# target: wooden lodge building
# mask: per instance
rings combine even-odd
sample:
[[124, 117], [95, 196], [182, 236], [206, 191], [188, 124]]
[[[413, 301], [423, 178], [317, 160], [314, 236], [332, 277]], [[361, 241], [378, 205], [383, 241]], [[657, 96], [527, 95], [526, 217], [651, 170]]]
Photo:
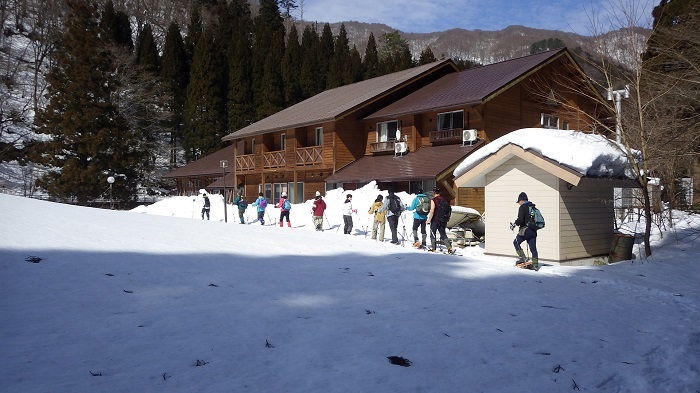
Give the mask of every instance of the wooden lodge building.
[[[452, 171], [466, 156], [486, 143], [517, 129], [532, 127], [589, 130], [592, 126], [588, 116], [597, 116], [598, 108], [578, 90], [590, 89], [590, 94], [597, 94], [567, 49], [563, 48], [462, 71], [449, 59], [325, 91], [224, 137], [233, 144], [218, 152], [182, 167], [166, 176], [177, 180], [179, 193], [189, 193], [203, 187], [211, 191], [236, 188], [252, 201], [261, 191], [269, 200], [276, 200], [284, 190], [295, 204], [314, 197], [315, 192], [341, 187], [350, 191], [374, 180], [383, 189], [391, 185], [397, 191], [415, 192], [419, 187], [429, 191], [436, 184], [449, 193], [453, 203], [484, 211], [484, 188], [456, 188]], [[225, 154], [230, 164], [226, 169], [218, 165]]]

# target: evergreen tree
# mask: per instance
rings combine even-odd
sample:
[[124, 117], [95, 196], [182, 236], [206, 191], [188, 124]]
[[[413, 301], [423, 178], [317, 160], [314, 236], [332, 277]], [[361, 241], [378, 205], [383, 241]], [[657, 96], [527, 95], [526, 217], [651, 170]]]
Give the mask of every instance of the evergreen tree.
[[231, 132], [244, 127], [255, 118], [255, 111], [253, 105], [252, 80], [252, 70], [251, 35], [253, 22], [251, 17], [249, 3], [245, 0], [234, 0], [229, 3], [229, 12], [232, 26], [228, 52], [227, 51], [228, 77], [227, 109], [228, 121], [227, 127]]
[[343, 84], [350, 84], [358, 82], [362, 80], [363, 76], [362, 60], [358, 50], [354, 44], [353, 47], [350, 51], [348, 62], [347, 62], [343, 72]]
[[418, 63], [419, 65], [423, 65], [431, 63], [437, 61], [437, 60], [429, 46], [426, 49], [421, 52]]
[[534, 43], [530, 46], [530, 54], [534, 54], [551, 50], [559, 48], [562, 48], [566, 46], [563, 41], [558, 38], [549, 38], [538, 41]]
[[222, 87], [217, 72], [221, 69], [222, 65], [220, 54], [216, 52], [211, 29], [205, 29], [200, 35], [194, 51], [190, 75], [190, 82], [187, 87], [187, 99], [185, 107], [185, 132], [183, 144], [186, 160], [191, 161], [219, 150], [223, 147], [221, 139], [226, 133], [224, 110], [224, 103]]
[[282, 76], [284, 85], [285, 99], [285, 106], [291, 106], [301, 101], [302, 97], [302, 91], [300, 83], [301, 55], [301, 45], [299, 41], [299, 37], [296, 25], [292, 25], [287, 40], [284, 57], [282, 63]]
[[113, 187], [113, 196], [119, 200], [125, 200], [132, 196], [141, 177], [148, 168], [147, 152], [143, 150], [137, 135], [129, 130], [112, 100], [112, 96], [117, 87], [114, 59], [98, 23], [98, 9], [86, 0], [66, 0], [68, 11], [65, 21], [65, 30], [59, 37], [52, 67], [47, 74], [49, 102], [47, 106], [36, 115], [37, 132], [49, 137], [35, 145], [38, 161], [46, 165], [51, 169], [36, 183], [52, 196], [63, 200], [74, 198], [80, 205], [86, 205], [89, 201], [104, 195], [107, 188], [107, 177], [118, 175]]
[[330, 62], [334, 55], [335, 44], [333, 35], [329, 24], [325, 22], [321, 35], [319, 43], [318, 59], [317, 60], [318, 64], [317, 87], [319, 92], [327, 89], [327, 83], [330, 66]]
[[285, 30], [279, 8], [276, 0], [260, 0], [259, 14], [253, 20], [253, 54], [252, 69], [254, 100], [257, 118], [263, 118], [275, 113], [283, 108], [283, 90], [281, 74], [281, 53], [284, 53], [284, 44]]
[[341, 24], [339, 34], [336, 38], [333, 54], [329, 66], [329, 70], [327, 76], [327, 89], [338, 87], [344, 84], [344, 73], [348, 74], [346, 79], [350, 79], [349, 72], [344, 71], [348, 64], [350, 55], [349, 42], [344, 24]]
[[201, 16], [199, 3], [195, 2], [192, 6], [189, 23], [187, 27], [187, 34], [184, 41], [186, 52], [188, 56], [188, 63], [191, 64], [196, 45], [199, 41], [201, 35], [203, 31], [203, 24]]
[[393, 32], [383, 34], [381, 38], [382, 46], [379, 52], [380, 64], [380, 74], [386, 74], [391, 73], [407, 69], [413, 67], [413, 62], [408, 43], [400, 34], [397, 30]]
[[159, 69], [160, 60], [156, 44], [150, 24], [146, 23], [139, 33], [135, 52], [137, 64], [142, 66], [147, 71], [157, 73]]
[[112, 0], [107, 0], [100, 22], [102, 33], [101, 33], [107, 42], [127, 48], [130, 50], [134, 47], [131, 27], [128, 16], [126, 13], [119, 11], [120, 12], [115, 11]]
[[363, 65], [364, 79], [368, 79], [373, 78], [379, 76], [379, 56], [376, 41], [373, 33], [370, 33], [367, 45], [365, 51], [365, 56], [363, 61]]
[[161, 63], [160, 76], [171, 98], [169, 102], [173, 114], [170, 126], [171, 130], [170, 146], [171, 144], [170, 163], [171, 167], [175, 167], [178, 161], [177, 150], [177, 146], [181, 144], [183, 140], [184, 105], [186, 100], [186, 90], [189, 72], [188, 68], [186, 51], [179, 27], [176, 22], [172, 22], [169, 26], [166, 37], [163, 51], [163, 55]]
[[318, 61], [320, 44], [319, 37], [314, 27], [306, 25], [302, 35], [301, 50], [301, 68], [299, 74], [299, 82], [302, 96], [302, 100], [310, 97], [320, 92], [317, 80], [319, 73], [319, 65]]

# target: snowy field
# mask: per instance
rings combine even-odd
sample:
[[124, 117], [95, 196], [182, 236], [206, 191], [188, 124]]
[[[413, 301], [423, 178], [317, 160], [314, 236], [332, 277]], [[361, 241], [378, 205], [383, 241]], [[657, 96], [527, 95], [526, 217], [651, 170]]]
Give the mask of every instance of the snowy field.
[[[654, 235], [654, 256], [605, 266], [571, 267], [546, 265], [538, 272], [513, 268], [514, 258], [486, 256], [480, 246], [462, 249], [463, 256], [435, 254], [371, 240], [364, 232], [370, 220], [366, 211], [378, 192], [370, 186], [352, 192], [357, 213], [353, 235], [337, 231], [344, 192], [330, 191], [325, 201], [330, 205], [324, 232], [313, 231], [309, 203], [292, 205], [292, 228], [239, 224], [233, 206], [228, 206], [228, 223], [223, 222], [223, 201], [212, 195], [212, 221], [202, 221], [193, 198], [176, 197], [133, 211], [98, 210], [1, 195], [0, 261], [0, 392], [575, 392], [699, 392], [700, 383], [700, 217], [681, 215], [676, 231]], [[271, 221], [277, 221], [278, 209], [268, 208]], [[410, 233], [410, 218], [403, 221]], [[407, 204], [412, 196], [400, 195]]]

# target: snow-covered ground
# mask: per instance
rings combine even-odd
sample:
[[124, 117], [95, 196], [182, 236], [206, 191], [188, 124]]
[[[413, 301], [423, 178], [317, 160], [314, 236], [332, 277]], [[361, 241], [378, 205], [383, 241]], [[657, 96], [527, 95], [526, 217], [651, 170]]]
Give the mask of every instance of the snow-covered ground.
[[[546, 265], [538, 272], [513, 268], [513, 258], [486, 256], [480, 246], [463, 249], [463, 256], [435, 254], [371, 240], [363, 234], [370, 217], [366, 212], [378, 192], [371, 185], [352, 193], [357, 214], [353, 236], [335, 230], [342, 221], [339, 211], [345, 192], [329, 191], [326, 231], [317, 233], [311, 226], [309, 202], [292, 206], [293, 228], [239, 224], [230, 205], [228, 223], [223, 222], [223, 203], [213, 195], [212, 221], [202, 221], [191, 197], [172, 198], [131, 212], [90, 209], [0, 194], [0, 261], [0, 392], [572, 392], [700, 392], [700, 276], [699, 217], [681, 215], [676, 231], [654, 236], [654, 257], [604, 266], [572, 267]], [[402, 357], [409, 367], [392, 364], [391, 356]], [[279, 211], [269, 207], [272, 222]]]

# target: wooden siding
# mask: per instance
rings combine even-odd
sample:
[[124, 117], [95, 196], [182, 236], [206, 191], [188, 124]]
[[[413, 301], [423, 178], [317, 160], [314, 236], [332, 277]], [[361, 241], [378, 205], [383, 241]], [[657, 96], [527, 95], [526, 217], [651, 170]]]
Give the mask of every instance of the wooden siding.
[[485, 210], [485, 188], [458, 188], [458, 197], [456, 201], [456, 205], [467, 207], [477, 210], [479, 213], [483, 213]]
[[485, 208], [484, 212], [487, 225], [485, 252], [489, 254], [504, 255], [515, 255], [513, 243], [516, 233], [509, 230], [509, 223], [515, 221], [518, 211], [517, 198], [520, 192], [526, 192], [531, 200], [541, 211], [547, 222], [547, 227], [538, 234], [537, 245], [540, 259], [559, 260], [559, 244], [558, 240], [559, 226], [555, 218], [559, 215], [558, 179], [552, 175], [540, 169], [518, 157], [513, 157], [487, 175], [487, 184], [485, 190]]
[[365, 154], [367, 145], [367, 133], [360, 133], [356, 131], [361, 127], [361, 123], [353, 120], [345, 119], [337, 121], [334, 125], [335, 129], [335, 171], [349, 164], [363, 156]]
[[521, 87], [519, 85], [507, 90], [486, 103], [483, 110], [484, 124], [484, 128], [488, 141], [496, 139], [512, 131], [523, 128]]
[[559, 180], [559, 209], [560, 213], [559, 220], [561, 243], [560, 260], [566, 260], [608, 254], [612, 243], [614, 218], [613, 203], [613, 188], [609, 181], [601, 180], [582, 179], [578, 186], [568, 189], [566, 181]]

